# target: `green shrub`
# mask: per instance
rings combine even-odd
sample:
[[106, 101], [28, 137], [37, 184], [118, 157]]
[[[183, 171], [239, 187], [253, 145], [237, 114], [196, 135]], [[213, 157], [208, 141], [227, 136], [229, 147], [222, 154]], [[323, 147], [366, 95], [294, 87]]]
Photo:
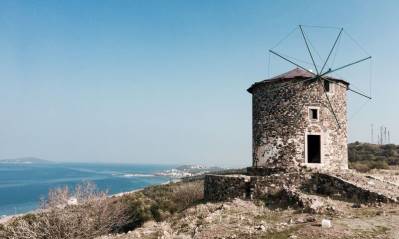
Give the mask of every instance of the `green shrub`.
[[349, 163], [349, 167], [356, 170], [360, 172], [367, 172], [371, 170], [372, 169], [388, 169], [389, 167], [389, 165], [384, 161], [371, 161], [367, 160], [365, 161], [355, 162], [351, 162]]
[[122, 201], [128, 208], [128, 214], [129, 216], [125, 222], [125, 224], [122, 229], [122, 231], [126, 231], [125, 232], [140, 226], [146, 221], [152, 219], [151, 207], [153, 203], [153, 201], [148, 198], [140, 192], [138, 192], [128, 196], [123, 196]]
[[386, 169], [394, 165], [399, 165], [399, 146], [391, 144], [384, 145], [380, 145], [365, 143], [356, 142], [348, 145], [348, 154], [349, 164], [350, 168], [352, 168], [362, 172], [366, 172], [372, 169]]
[[350, 162], [349, 164], [349, 168], [354, 169], [360, 172], [367, 172], [371, 170], [371, 168], [367, 165], [362, 163], [354, 162]]
[[167, 211], [173, 213], [183, 210], [197, 202], [201, 201], [203, 198], [203, 181], [199, 180], [200, 181], [189, 182], [175, 183], [166, 185], [162, 185], [145, 188], [143, 191], [143, 194], [156, 202], [160, 210]]
[[150, 211], [153, 219], [158, 222], [163, 220], [160, 208], [158, 204], [152, 204], [150, 208]]

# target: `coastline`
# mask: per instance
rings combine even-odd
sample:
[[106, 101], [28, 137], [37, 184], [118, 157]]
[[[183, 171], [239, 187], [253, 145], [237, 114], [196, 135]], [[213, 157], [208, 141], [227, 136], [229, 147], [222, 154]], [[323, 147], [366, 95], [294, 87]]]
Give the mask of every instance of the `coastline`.
[[[4, 163], [0, 165], [1, 174], [0, 177], [0, 213], [0, 220], [4, 217], [29, 213], [40, 207], [39, 200], [47, 196], [50, 189], [53, 189], [66, 186], [72, 191], [79, 184], [83, 182], [91, 182], [95, 184], [98, 190], [107, 192], [107, 196], [124, 192], [128, 192], [148, 186], [163, 183], [170, 180], [168, 177], [154, 176], [155, 173], [166, 171], [172, 166], [164, 165], [108, 164], [67, 163], [47, 164], [6, 164]], [[47, 172], [45, 175], [40, 172]]]
[[[0, 218], [0, 224], [4, 224], [13, 219], [14, 218], [23, 216], [29, 214], [33, 214], [41, 212], [41, 209], [38, 208], [24, 213], [13, 214], [9, 215], [5, 215], [5, 216]], [[112, 194], [108, 195], [109, 198], [118, 197], [124, 196], [125, 195], [139, 192], [145, 190], [143, 189], [147, 187], [144, 187], [136, 189], [130, 191], [120, 192], [121, 193]], [[170, 180], [166, 182], [159, 184], [155, 184], [150, 186], [146, 186], [149, 187], [159, 185], [166, 185], [171, 183], [180, 182], [181, 180], [182, 179], [178, 179], [174, 180]]]
[[[142, 191], [144, 188], [159, 185], [164, 185], [168, 184], [187, 180], [187, 178], [199, 178], [203, 176], [203, 174], [209, 172], [208, 168], [201, 166], [186, 165], [175, 168], [169, 169], [157, 168], [156, 170], [151, 168], [151, 171], [147, 172], [141, 172], [144, 170], [138, 171], [141, 173], [136, 173], [135, 169], [129, 170], [135, 173], [123, 174], [124, 175], [129, 175], [121, 178], [140, 177], [144, 175], [144, 177], [150, 176], [155, 177], [160, 177], [164, 178], [164, 179], [153, 184], [145, 185], [136, 185], [140, 187], [131, 190], [121, 191], [116, 193], [112, 193], [108, 194], [108, 197], [120, 197], [125, 195]], [[38, 204], [37, 207], [15, 213], [11, 212], [10, 214], [6, 213], [0, 214], [0, 224], [6, 223], [14, 218], [23, 216], [28, 214], [32, 214], [39, 213], [41, 210]], [[83, 170], [87, 169], [80, 164], [78, 164], [71, 169], [70, 164], [67, 169], [75, 172], [78, 169]], [[115, 172], [124, 171], [125, 169], [121, 170], [117, 165], [112, 168], [113, 177]], [[99, 171], [104, 170], [102, 164], [98, 167], [94, 168], [95, 171]], [[109, 166], [107, 166], [106, 170], [110, 170]], [[135, 185], [133, 184], [130, 186], [135, 187]], [[26, 167], [26, 165], [22, 165], [22, 167]], [[58, 178], [58, 173], [53, 177], [57, 176]], [[21, 165], [16, 165], [19, 167]], [[91, 168], [88, 169], [92, 170]]]

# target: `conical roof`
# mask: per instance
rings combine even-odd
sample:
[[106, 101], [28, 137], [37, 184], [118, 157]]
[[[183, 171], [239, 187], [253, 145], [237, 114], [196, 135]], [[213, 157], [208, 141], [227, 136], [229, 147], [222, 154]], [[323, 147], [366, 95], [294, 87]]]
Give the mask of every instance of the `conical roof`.
[[[294, 69], [289, 71], [285, 73], [275, 76], [271, 78], [254, 83], [247, 91], [251, 93], [253, 89], [257, 86], [261, 84], [265, 84], [270, 83], [281, 81], [286, 81], [296, 79], [306, 79], [311, 78], [316, 76], [316, 74], [310, 72], [300, 68], [296, 68]], [[347, 85], [349, 85], [349, 83], [341, 79], [334, 78], [329, 76], [323, 76], [323, 78], [326, 78], [330, 80], [337, 81], [341, 82]]]

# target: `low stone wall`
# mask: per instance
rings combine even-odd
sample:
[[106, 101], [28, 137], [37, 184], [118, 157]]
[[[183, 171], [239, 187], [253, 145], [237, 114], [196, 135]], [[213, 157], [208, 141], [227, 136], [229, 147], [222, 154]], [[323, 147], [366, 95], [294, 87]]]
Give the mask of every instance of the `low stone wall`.
[[264, 198], [270, 195], [274, 195], [281, 192], [283, 188], [287, 188], [299, 185], [301, 185], [306, 178], [306, 175], [302, 175], [298, 173], [282, 173], [278, 174], [274, 174], [269, 176], [252, 176], [250, 181], [250, 185], [251, 197], [256, 198]]
[[337, 176], [319, 172], [297, 172], [295, 173], [282, 173], [265, 176], [231, 175], [206, 175], [204, 182], [204, 196], [206, 200], [213, 201], [221, 201], [235, 198], [250, 199], [263, 199], [272, 198], [281, 194], [288, 190], [300, 192], [307, 194], [318, 194], [327, 195], [333, 198], [359, 203], [376, 203], [381, 202], [385, 203], [396, 202], [388, 193], [381, 190], [371, 190], [368, 188], [346, 180]]
[[235, 198], [246, 198], [249, 196], [248, 185], [250, 178], [249, 176], [241, 175], [205, 175], [204, 186], [204, 198], [209, 201], [220, 201], [227, 200]]
[[267, 176], [278, 173], [285, 172], [286, 172], [286, 169], [282, 168], [261, 167], [247, 167], [247, 174], [250, 176]]
[[316, 193], [326, 195], [337, 198], [352, 201], [352, 202], [369, 203], [381, 202], [385, 203], [396, 202], [386, 195], [368, 190], [368, 189], [347, 181], [341, 178], [332, 175], [321, 173], [314, 173], [311, 178], [306, 185], [305, 184], [303, 189], [311, 193]]
[[207, 175], [210, 173], [213, 175], [246, 175], [247, 173], [247, 169], [245, 168], [241, 168], [239, 169], [227, 169], [219, 171], [215, 171], [202, 174], [194, 176], [190, 176], [181, 178], [181, 181], [185, 182], [189, 182], [201, 180], [204, 180], [206, 175]]
[[204, 183], [204, 196], [206, 200], [215, 201], [226, 200], [238, 197], [239, 198], [263, 198], [269, 195], [277, 194], [285, 187], [289, 187], [293, 185], [299, 185], [304, 177], [297, 173], [275, 174], [268, 176], [258, 176], [236, 175], [206, 175]]

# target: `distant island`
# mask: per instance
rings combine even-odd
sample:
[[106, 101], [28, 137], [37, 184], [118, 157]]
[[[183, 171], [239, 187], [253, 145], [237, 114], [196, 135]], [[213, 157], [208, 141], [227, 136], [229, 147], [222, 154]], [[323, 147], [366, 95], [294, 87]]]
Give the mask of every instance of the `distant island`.
[[48, 164], [53, 163], [53, 162], [46, 160], [38, 158], [32, 157], [20, 157], [22, 158], [4, 159], [0, 159], [0, 164]]

